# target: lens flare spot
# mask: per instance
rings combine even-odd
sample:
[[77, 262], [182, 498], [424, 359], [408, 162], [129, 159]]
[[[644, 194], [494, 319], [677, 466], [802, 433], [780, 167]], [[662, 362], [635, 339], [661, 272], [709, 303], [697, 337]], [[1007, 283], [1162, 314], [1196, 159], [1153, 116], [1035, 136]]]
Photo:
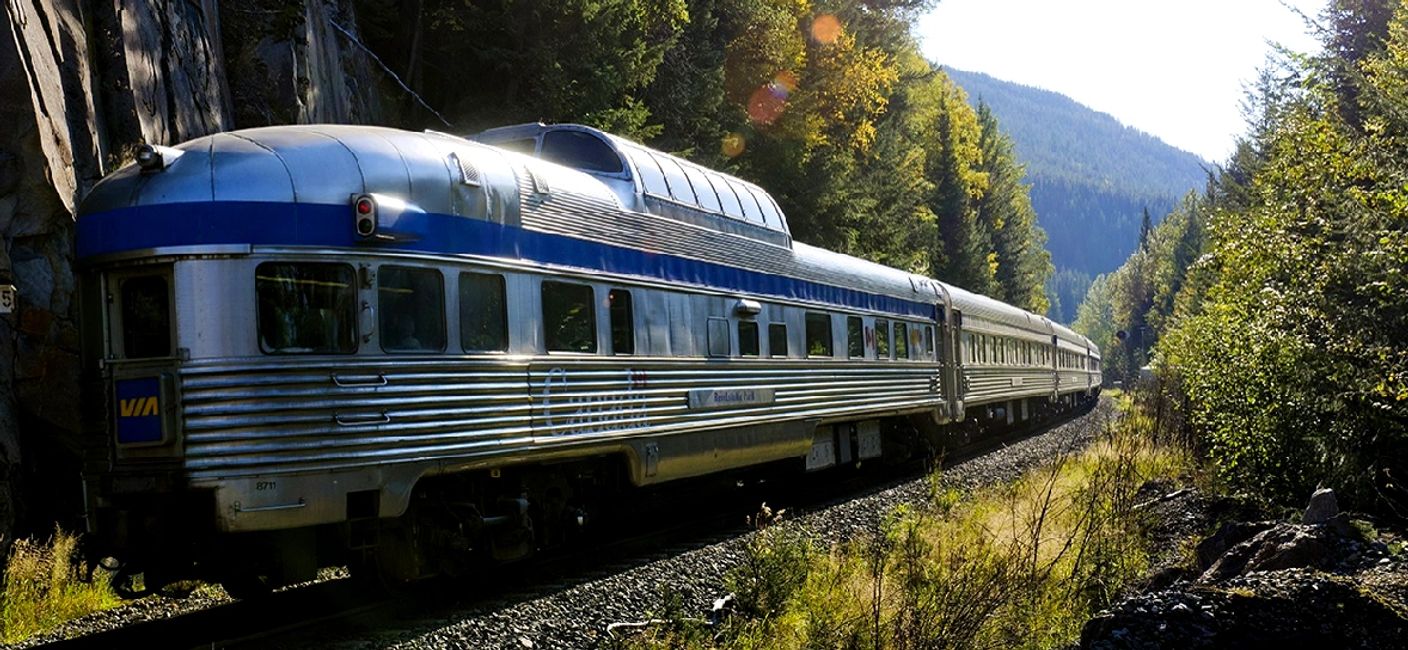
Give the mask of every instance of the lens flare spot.
[[733, 132], [723, 136], [721, 143], [721, 151], [723, 155], [729, 158], [733, 158], [742, 154], [746, 147], [746, 139], [741, 133]]
[[747, 106], [747, 112], [751, 121], [757, 124], [766, 125], [771, 125], [780, 117], [786, 107], [786, 91], [782, 89], [775, 83], [768, 83], [755, 90], [750, 97]]
[[823, 44], [834, 44], [840, 36], [842, 32], [842, 26], [838, 18], [831, 14], [820, 14], [813, 19], [810, 30], [812, 38], [816, 41]]
[[792, 92], [796, 90], [798, 84], [796, 75], [790, 71], [784, 70], [776, 74], [771, 84], [785, 98]]

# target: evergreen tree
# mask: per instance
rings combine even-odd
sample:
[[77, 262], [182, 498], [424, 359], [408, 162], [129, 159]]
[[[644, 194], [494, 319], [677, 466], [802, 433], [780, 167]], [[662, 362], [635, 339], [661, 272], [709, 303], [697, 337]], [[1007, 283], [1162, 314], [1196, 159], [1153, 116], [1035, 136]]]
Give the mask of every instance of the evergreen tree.
[[1024, 174], [1022, 167], [1017, 163], [1012, 143], [999, 129], [997, 119], [986, 105], [980, 102], [977, 111], [980, 133], [981, 171], [986, 175], [987, 187], [977, 202], [977, 221], [990, 240], [990, 256], [993, 261], [996, 286], [994, 297], [1038, 313], [1044, 313], [1049, 305], [1044, 289], [1045, 282], [1052, 274], [1050, 256], [1045, 247], [1046, 235], [1036, 223], [1036, 215], [1031, 205], [1029, 187], [1022, 182]]
[[1149, 238], [1152, 231], [1152, 226], [1150, 214], [1146, 205], [1142, 210], [1142, 218], [1139, 236], [1138, 245], [1139, 250], [1143, 251], [1148, 249]]

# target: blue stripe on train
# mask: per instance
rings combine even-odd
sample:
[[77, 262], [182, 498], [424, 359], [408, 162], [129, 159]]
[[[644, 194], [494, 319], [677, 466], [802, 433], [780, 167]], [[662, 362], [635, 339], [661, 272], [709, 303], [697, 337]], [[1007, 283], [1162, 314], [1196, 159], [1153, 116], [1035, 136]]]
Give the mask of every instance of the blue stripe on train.
[[371, 251], [387, 249], [448, 254], [467, 254], [507, 258], [684, 283], [737, 292], [820, 302], [848, 307], [932, 318], [935, 310], [930, 304], [680, 257], [649, 252], [451, 215], [427, 213], [403, 213], [387, 231], [415, 236], [413, 240], [368, 245], [353, 234], [350, 210], [347, 206], [266, 202], [195, 202], [140, 206], [84, 215], [77, 221], [77, 253], [80, 260], [99, 255], [160, 247], [227, 244], [344, 247]]

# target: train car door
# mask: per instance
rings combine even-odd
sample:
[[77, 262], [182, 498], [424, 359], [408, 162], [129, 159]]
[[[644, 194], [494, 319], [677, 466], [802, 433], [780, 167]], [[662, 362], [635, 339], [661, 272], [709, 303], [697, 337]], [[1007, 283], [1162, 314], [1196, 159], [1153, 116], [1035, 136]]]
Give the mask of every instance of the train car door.
[[128, 270], [110, 271], [103, 275], [104, 325], [106, 332], [103, 366], [109, 429], [117, 462], [177, 458], [181, 453], [175, 373], [179, 360], [176, 338], [175, 306], [172, 267], [168, 264]]
[[965, 369], [965, 352], [962, 346], [963, 314], [961, 310], [952, 307], [949, 311], [948, 323], [945, 327], [945, 344], [948, 352], [945, 365], [950, 415], [954, 421], [962, 421], [965, 416], [964, 402], [968, 388]]

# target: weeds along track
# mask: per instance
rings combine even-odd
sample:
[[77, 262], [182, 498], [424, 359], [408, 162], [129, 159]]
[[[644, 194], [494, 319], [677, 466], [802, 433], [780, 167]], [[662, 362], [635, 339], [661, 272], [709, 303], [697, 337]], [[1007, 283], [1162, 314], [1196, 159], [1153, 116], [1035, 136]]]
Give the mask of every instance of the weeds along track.
[[[893, 507], [926, 499], [931, 488], [925, 468], [916, 463], [902, 467], [873, 465], [854, 470], [768, 480], [660, 492], [639, 509], [635, 526], [611, 539], [523, 562], [483, 568], [463, 577], [427, 580], [388, 594], [343, 577], [280, 591], [260, 600], [227, 602], [169, 617], [132, 608], [142, 618], [111, 629], [51, 643], [43, 647], [69, 648], [460, 647], [589, 647], [610, 641], [605, 632], [609, 624], [643, 619], [672, 606], [699, 612], [724, 593], [723, 574], [738, 561], [740, 545], [752, 531], [747, 521], [765, 502], [827, 544], [875, 529]], [[944, 460], [944, 482], [962, 488], [1010, 480], [1042, 460], [1090, 441], [1109, 411], [1103, 400], [1096, 412], [1033, 430], [1018, 430], [951, 453]], [[57, 634], [84, 634], [80, 619]], [[120, 620], [122, 609], [103, 613]]]

